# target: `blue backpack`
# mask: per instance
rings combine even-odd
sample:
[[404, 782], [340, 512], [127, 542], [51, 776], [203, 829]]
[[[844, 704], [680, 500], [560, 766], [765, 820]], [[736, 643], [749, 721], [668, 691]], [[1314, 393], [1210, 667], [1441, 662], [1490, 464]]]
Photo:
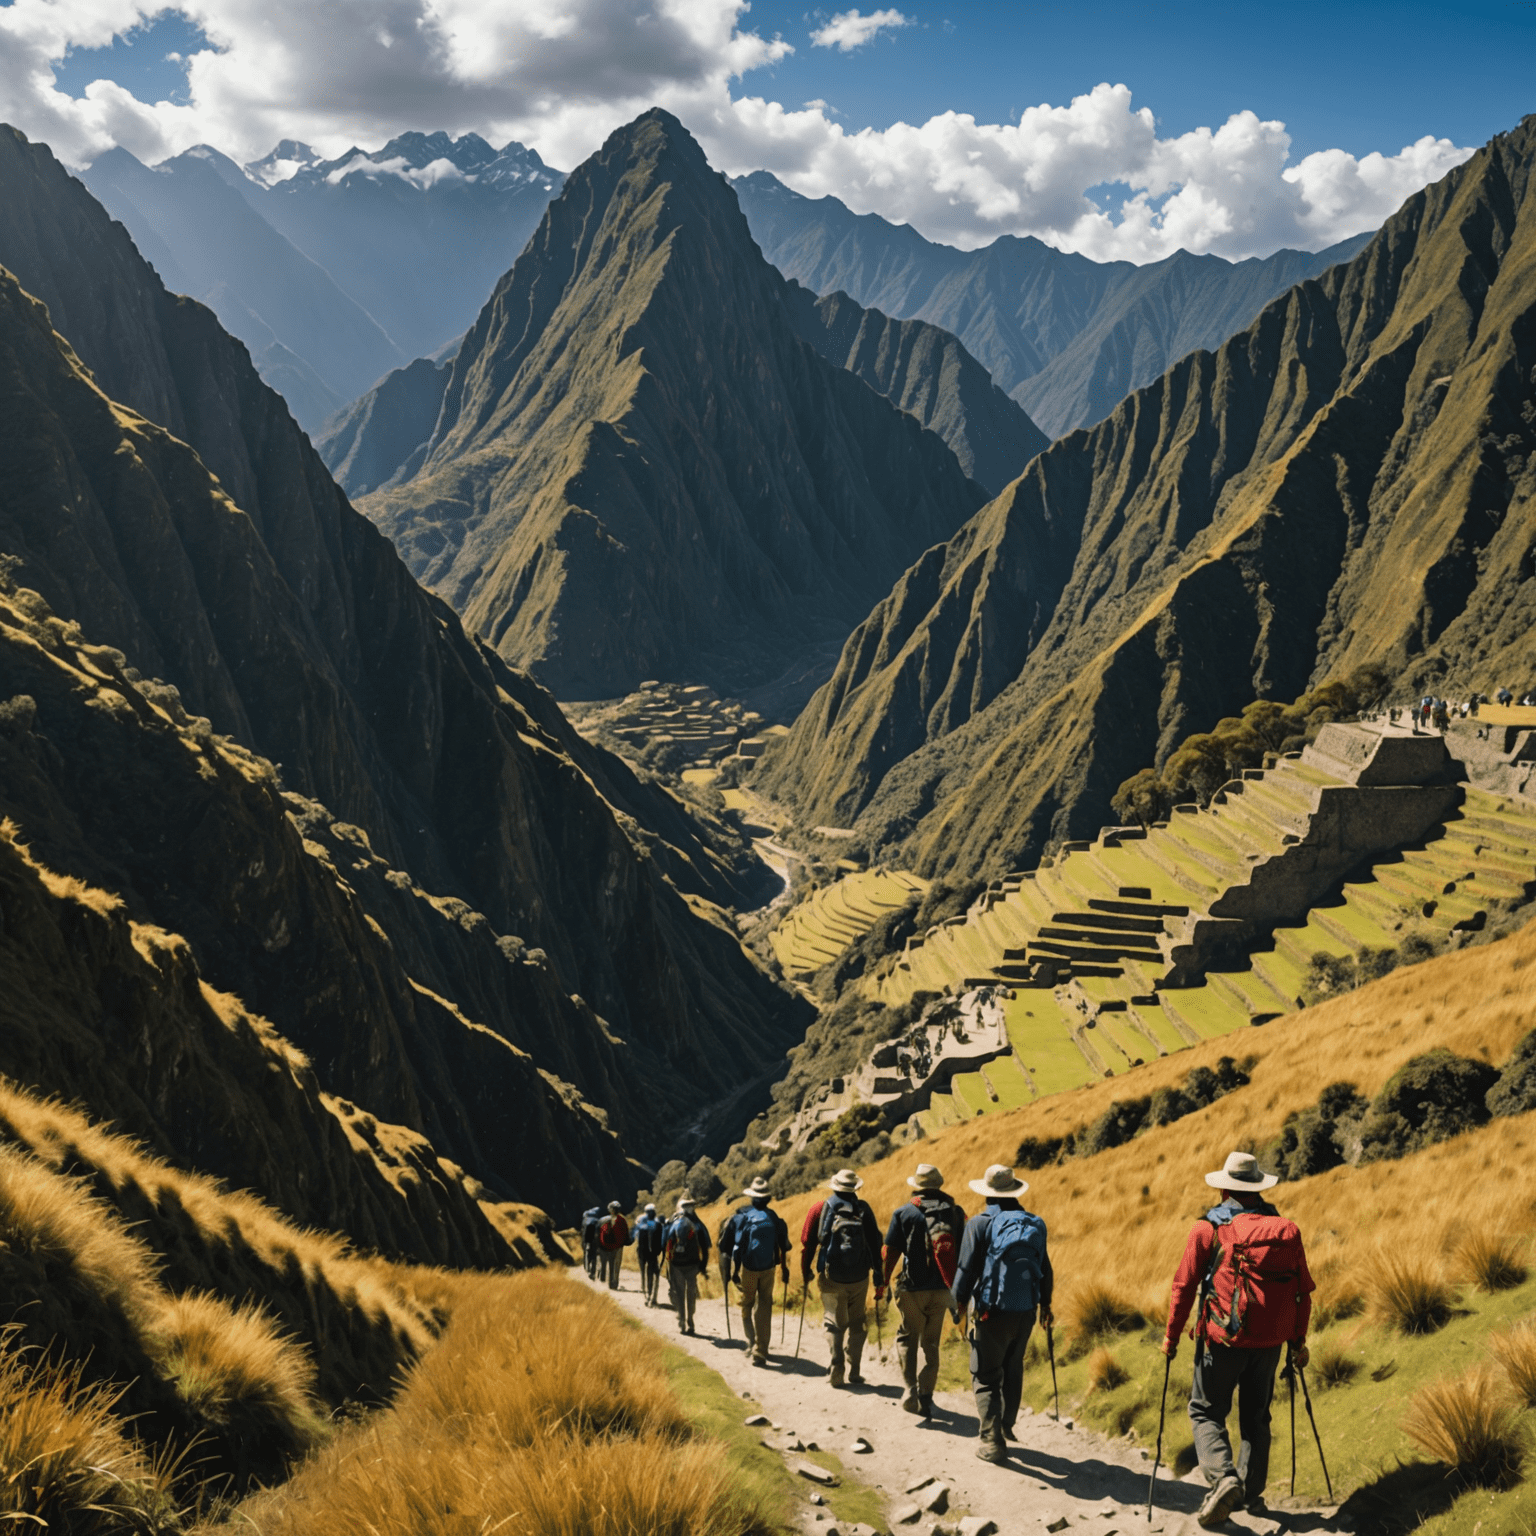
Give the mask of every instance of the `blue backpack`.
[[772, 1215], [766, 1208], [752, 1206], [737, 1214], [735, 1221], [734, 1246], [743, 1268], [755, 1270], [771, 1269], [775, 1265], [778, 1255], [778, 1237], [776, 1224]]
[[976, 1295], [978, 1305], [983, 1309], [1021, 1312], [1031, 1310], [1037, 1305], [1046, 1247], [1046, 1226], [1039, 1217], [1021, 1210], [998, 1210], [991, 1221], [982, 1273]]
[[656, 1256], [661, 1252], [664, 1236], [664, 1230], [659, 1219], [655, 1217], [644, 1216], [637, 1221], [634, 1231], [639, 1256], [648, 1259]]

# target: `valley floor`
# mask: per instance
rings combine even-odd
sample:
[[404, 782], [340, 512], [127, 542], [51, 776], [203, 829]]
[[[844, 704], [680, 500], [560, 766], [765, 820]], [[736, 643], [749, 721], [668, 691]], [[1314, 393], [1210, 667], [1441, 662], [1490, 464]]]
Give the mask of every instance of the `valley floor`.
[[[890, 1530], [928, 1533], [937, 1522], [933, 1513], [903, 1523], [902, 1514], [932, 1490], [906, 1491], [930, 1476], [951, 1490], [943, 1526], [958, 1530], [961, 1518], [972, 1515], [995, 1522], [999, 1536], [1036, 1536], [1059, 1520], [1068, 1519], [1073, 1536], [1112, 1536], [1133, 1521], [1145, 1530], [1150, 1454], [1126, 1439], [1113, 1441], [1073, 1424], [1067, 1409], [1059, 1425], [1048, 1414], [1022, 1410], [1011, 1465], [998, 1468], [975, 1459], [976, 1420], [969, 1390], [938, 1391], [935, 1417], [928, 1422], [900, 1411], [901, 1375], [894, 1344], [896, 1317], [884, 1314], [884, 1353], [878, 1349], [873, 1327], [863, 1363], [865, 1388], [834, 1391], [824, 1381], [829, 1353], [814, 1295], [807, 1309], [798, 1360], [793, 1358], [799, 1314], [789, 1316], [782, 1349], [776, 1342], [769, 1366], [753, 1368], [741, 1337], [739, 1309], [732, 1308], [730, 1341], [720, 1297], [700, 1298], [694, 1337], [680, 1336], [668, 1307], [646, 1308], [634, 1268], [628, 1268], [613, 1298], [633, 1317], [717, 1372], [741, 1400], [743, 1417], [762, 1412], [772, 1423], [759, 1431], [770, 1442], [797, 1440], [837, 1456], [845, 1483], [858, 1481], [879, 1496]], [[1166, 1465], [1159, 1474], [1151, 1531], [1171, 1536], [1199, 1536], [1193, 1516], [1205, 1492], [1198, 1473], [1178, 1481]], [[1305, 1533], [1333, 1529], [1325, 1514], [1312, 1508], [1287, 1512], [1286, 1530]], [[815, 1485], [807, 1481], [800, 1529], [816, 1533], [841, 1522], [808, 1502]], [[1273, 1533], [1276, 1523], [1237, 1515], [1226, 1526], [1228, 1533]], [[859, 1438], [871, 1447], [866, 1453], [852, 1449]], [[790, 1466], [806, 1458], [791, 1450]]]

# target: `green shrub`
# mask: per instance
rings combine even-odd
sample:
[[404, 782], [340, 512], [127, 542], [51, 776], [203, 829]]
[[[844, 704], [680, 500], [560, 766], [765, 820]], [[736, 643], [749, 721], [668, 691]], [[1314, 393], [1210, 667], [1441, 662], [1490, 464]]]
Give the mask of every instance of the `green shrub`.
[[1372, 1102], [1370, 1113], [1361, 1128], [1361, 1160], [1368, 1161], [1398, 1158], [1486, 1123], [1490, 1116], [1485, 1097], [1501, 1075], [1495, 1067], [1439, 1048], [1414, 1058], [1397, 1071]]
[[1492, 1116], [1512, 1116], [1536, 1109], [1536, 1029], [1524, 1037], [1485, 1097], [1486, 1107]]

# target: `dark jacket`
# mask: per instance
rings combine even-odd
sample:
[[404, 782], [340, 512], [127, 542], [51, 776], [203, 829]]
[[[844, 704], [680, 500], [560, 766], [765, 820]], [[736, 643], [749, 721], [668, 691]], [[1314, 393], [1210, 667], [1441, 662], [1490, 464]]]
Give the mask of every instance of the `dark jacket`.
[[596, 1247], [596, 1239], [597, 1227], [605, 1213], [601, 1206], [587, 1210], [583, 1215], [581, 1226], [581, 1238], [584, 1249]]
[[[1018, 1200], [1010, 1198], [1002, 1200], [990, 1199], [985, 1209], [967, 1222], [962, 1240], [955, 1284], [953, 1288], [954, 1304], [957, 1311], [966, 1308], [982, 1277], [993, 1218], [1001, 1211], [1021, 1209]], [[1040, 1310], [1048, 1310], [1052, 1304], [1054, 1277], [1048, 1251], [1042, 1257], [1042, 1268], [1037, 1305]]]
[[965, 1216], [963, 1209], [944, 1191], [923, 1192], [897, 1208], [891, 1217], [884, 1240], [884, 1277], [887, 1285], [900, 1262], [904, 1261], [897, 1289], [905, 1291], [935, 1291], [947, 1288], [934, 1264], [930, 1255], [925, 1212], [942, 1211], [943, 1222], [953, 1233], [958, 1247], [964, 1230]]
[[734, 1237], [736, 1222], [743, 1208], [739, 1207], [727, 1215], [719, 1227], [717, 1248], [720, 1268], [723, 1275], [728, 1272], [734, 1248]]
[[[727, 1231], [730, 1237], [734, 1272], [739, 1273], [744, 1264], [748, 1234], [743, 1218], [746, 1213], [744, 1209], [734, 1214], [722, 1230], [721, 1254], [723, 1260], [726, 1250], [725, 1245]], [[766, 1202], [753, 1201], [752, 1206], [765, 1210], [772, 1220], [775, 1231], [775, 1255], [774, 1268], [786, 1261], [790, 1248], [787, 1224], [778, 1213], [768, 1208]]]
[[822, 1248], [823, 1227], [831, 1221], [827, 1209], [835, 1200], [853, 1206], [863, 1223], [866, 1248], [869, 1258], [869, 1272], [878, 1277], [881, 1272], [881, 1245], [878, 1224], [872, 1209], [867, 1202], [855, 1196], [839, 1195], [834, 1193], [808, 1211], [802, 1234], [802, 1249], [801, 1268], [802, 1276], [808, 1278], [814, 1267], [818, 1275], [824, 1273], [825, 1266]]
[[657, 1216], [643, 1215], [637, 1221], [634, 1228], [634, 1235], [638, 1258], [649, 1261], [660, 1259], [665, 1240], [665, 1226]]

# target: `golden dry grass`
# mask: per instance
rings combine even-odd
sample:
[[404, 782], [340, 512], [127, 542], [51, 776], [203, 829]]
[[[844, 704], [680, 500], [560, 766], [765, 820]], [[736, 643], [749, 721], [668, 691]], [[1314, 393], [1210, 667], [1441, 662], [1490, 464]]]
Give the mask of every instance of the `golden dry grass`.
[[82, 1385], [76, 1372], [26, 1360], [14, 1350], [15, 1329], [0, 1330], [0, 1524], [15, 1530], [60, 1530], [75, 1536], [120, 1536], [180, 1530], [173, 1493], [174, 1467], [149, 1461], [124, 1432], [113, 1410], [121, 1390]]
[[410, 1371], [393, 1408], [342, 1434], [288, 1485], [240, 1505], [234, 1523], [270, 1536], [318, 1536], [365, 1531], [375, 1536], [478, 1536], [484, 1532], [606, 1536], [731, 1536], [766, 1529], [760, 1514], [735, 1490], [723, 1447], [691, 1439], [687, 1421], [665, 1377], [659, 1340], [629, 1324], [609, 1301], [558, 1273], [436, 1279], [455, 1307], [442, 1341]]
[[[1191, 1067], [1252, 1053], [1251, 1083], [1174, 1124], [1150, 1129], [1123, 1146], [1031, 1172], [1025, 1203], [1047, 1221], [1057, 1282], [1056, 1311], [1070, 1318], [1077, 1294], [1096, 1283], [1136, 1300], [1165, 1294], [1193, 1220], [1219, 1198], [1203, 1181], [1234, 1148], [1260, 1149], [1277, 1134], [1286, 1113], [1313, 1104], [1324, 1085], [1346, 1079], [1371, 1096], [1410, 1058], [1434, 1046], [1499, 1063], [1532, 1027], [1531, 1001], [1536, 992], [1536, 925], [1528, 924], [1505, 940], [1405, 968], [1347, 995], [1236, 1037], [1228, 1036], [1152, 1062], [1115, 1079], [1050, 1097], [1031, 1106], [966, 1122], [861, 1169], [863, 1191], [881, 1220], [910, 1194], [904, 1180], [919, 1159], [941, 1167], [950, 1190], [972, 1214], [983, 1202], [964, 1187], [991, 1163], [1009, 1163], [1024, 1136], [1057, 1137], [1097, 1119], [1113, 1100], [1178, 1085]], [[1536, 1147], [1536, 1123], [1515, 1116], [1401, 1160], [1344, 1167], [1280, 1187], [1273, 1197], [1304, 1232], [1322, 1306], [1344, 1316], [1368, 1290], [1363, 1278], [1380, 1241], [1413, 1232], [1415, 1249], [1449, 1259], [1470, 1230], [1490, 1229], [1520, 1236], [1536, 1231], [1536, 1212], [1508, 1200], [1508, 1169], [1528, 1166]], [[822, 1195], [814, 1190], [778, 1203], [796, 1238], [807, 1206]]]
[[1536, 1324], [1526, 1323], [1505, 1333], [1495, 1335], [1490, 1342], [1492, 1352], [1502, 1368], [1515, 1395], [1528, 1408], [1536, 1408]]
[[1478, 1486], [1507, 1487], [1518, 1481], [1527, 1452], [1527, 1434], [1490, 1372], [1481, 1367], [1460, 1377], [1431, 1383], [1415, 1394], [1403, 1424], [1404, 1432], [1431, 1457], [1454, 1470], [1465, 1482]]
[[1379, 1320], [1403, 1334], [1413, 1336], [1435, 1332], [1448, 1321], [1451, 1314], [1453, 1294], [1437, 1264], [1424, 1258], [1380, 1252], [1373, 1258], [1370, 1273], [1375, 1308]]
[[1090, 1282], [1072, 1292], [1070, 1307], [1065, 1314], [1065, 1321], [1073, 1333], [1089, 1338], [1096, 1338], [1128, 1332], [1143, 1327], [1146, 1319], [1142, 1312], [1104, 1283]]
[[1093, 1351], [1087, 1362], [1087, 1369], [1090, 1391], [1112, 1391], [1130, 1379], [1129, 1374], [1106, 1346]]
[[1463, 1277], [1483, 1291], [1492, 1293], [1516, 1288], [1528, 1279], [1529, 1269], [1523, 1258], [1529, 1245], [1502, 1234], [1480, 1231], [1468, 1237], [1458, 1249], [1457, 1258]]
[[1346, 1385], [1358, 1374], [1360, 1367], [1347, 1348], [1339, 1345], [1326, 1345], [1312, 1353], [1310, 1368], [1313, 1380], [1320, 1389], [1327, 1390]]

